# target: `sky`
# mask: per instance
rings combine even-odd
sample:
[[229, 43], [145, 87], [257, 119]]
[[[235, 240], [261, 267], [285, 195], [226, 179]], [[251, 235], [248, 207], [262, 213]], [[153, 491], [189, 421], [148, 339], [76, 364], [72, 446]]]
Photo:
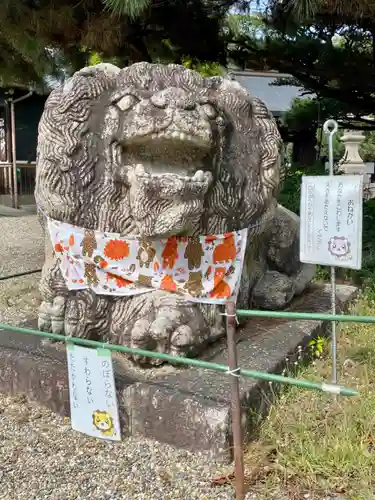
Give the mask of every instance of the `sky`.
[[[265, 0], [259, 0], [257, 3], [257, 0], [250, 0], [250, 13], [255, 13], [264, 10], [267, 4], [267, 1]], [[232, 9], [231, 9], [233, 13], [237, 13], [238, 11], [238, 9], [234, 8]]]

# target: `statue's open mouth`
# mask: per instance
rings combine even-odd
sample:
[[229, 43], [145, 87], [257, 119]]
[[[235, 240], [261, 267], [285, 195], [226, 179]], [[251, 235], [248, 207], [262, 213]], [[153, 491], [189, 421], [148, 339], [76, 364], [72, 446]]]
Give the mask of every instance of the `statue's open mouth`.
[[186, 182], [210, 182], [212, 177], [212, 140], [210, 134], [191, 134], [169, 127], [170, 128], [145, 136], [135, 136], [123, 144], [124, 164], [127, 165], [128, 170], [142, 176], [174, 176]]
[[130, 208], [134, 218], [138, 233], [147, 238], [164, 237], [175, 234], [189, 233], [202, 215], [205, 196], [213, 180], [213, 160], [212, 143], [209, 135], [188, 134], [174, 129], [167, 129], [162, 132], [142, 137], [138, 136], [122, 142], [122, 147], [124, 175], [124, 180], [128, 183], [130, 190]]
[[193, 134], [168, 127], [170, 128], [145, 136], [137, 136], [127, 142], [130, 144], [137, 145], [148, 144], [151, 148], [153, 143], [157, 145], [163, 142], [165, 146], [174, 147], [172, 146], [189, 148], [189, 146], [205, 149], [210, 149], [212, 145], [211, 140], [208, 136], [204, 137], [198, 134]]

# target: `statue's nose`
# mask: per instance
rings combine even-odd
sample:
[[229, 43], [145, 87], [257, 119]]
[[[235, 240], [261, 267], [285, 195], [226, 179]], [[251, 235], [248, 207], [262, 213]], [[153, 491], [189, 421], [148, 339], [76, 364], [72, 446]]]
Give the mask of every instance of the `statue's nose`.
[[178, 108], [186, 110], [191, 110], [195, 109], [196, 105], [192, 97], [187, 94], [183, 89], [177, 88], [169, 88], [156, 93], [151, 97], [151, 101], [154, 106], [158, 108], [163, 109], [167, 107], [171, 107]]

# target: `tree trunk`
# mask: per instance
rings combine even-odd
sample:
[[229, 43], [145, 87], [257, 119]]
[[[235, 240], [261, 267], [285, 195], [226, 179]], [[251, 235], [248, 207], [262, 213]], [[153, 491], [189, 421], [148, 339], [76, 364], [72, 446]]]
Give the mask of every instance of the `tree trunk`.
[[315, 131], [309, 130], [304, 130], [295, 134], [293, 140], [293, 150], [292, 157], [293, 163], [297, 163], [304, 167], [307, 166], [313, 166], [316, 162], [316, 146], [317, 144]]

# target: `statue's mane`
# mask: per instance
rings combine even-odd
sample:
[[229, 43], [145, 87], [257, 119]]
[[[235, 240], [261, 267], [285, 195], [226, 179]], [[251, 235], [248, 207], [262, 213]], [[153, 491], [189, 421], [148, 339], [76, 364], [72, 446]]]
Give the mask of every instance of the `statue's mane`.
[[[209, 96], [229, 119], [232, 125], [229, 139], [222, 136], [218, 158], [219, 167], [216, 185], [210, 195], [212, 208], [220, 216], [225, 217], [229, 209], [238, 210], [237, 199], [252, 200], [246, 209], [250, 218], [264, 208], [277, 193], [280, 181], [280, 155], [281, 139], [274, 119], [262, 101], [248, 95], [247, 91], [236, 82], [222, 77], [204, 78], [198, 73], [178, 65], [167, 65], [144, 63], [138, 63], [122, 70], [110, 65], [99, 65], [79, 71], [62, 87], [53, 91], [46, 102], [45, 109], [39, 125], [36, 196], [37, 202], [48, 215], [54, 218], [81, 225], [89, 207], [91, 220], [85, 220], [85, 226], [94, 228], [98, 223], [95, 205], [99, 206], [110, 197], [113, 204], [119, 199], [118, 188], [104, 164], [111, 163], [114, 153], [107, 152], [115, 147], [110, 136], [107, 144], [103, 134], [104, 116], [100, 114], [100, 109], [106, 109], [124, 95], [130, 87], [146, 90], [152, 93], [168, 87], [179, 87], [197, 96]], [[114, 110], [109, 116], [115, 125], [118, 116]], [[102, 102], [102, 108], [94, 105]]]

